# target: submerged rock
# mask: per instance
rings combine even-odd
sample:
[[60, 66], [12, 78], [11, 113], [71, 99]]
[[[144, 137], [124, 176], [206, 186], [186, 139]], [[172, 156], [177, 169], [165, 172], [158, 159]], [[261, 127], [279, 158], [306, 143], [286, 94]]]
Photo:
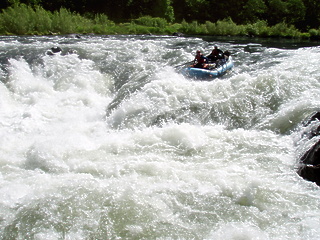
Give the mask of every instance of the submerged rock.
[[55, 55], [60, 55], [73, 54], [77, 54], [77, 50], [73, 49], [66, 50], [68, 51], [63, 54], [62, 49], [59, 47], [53, 47], [49, 49], [46, 53], [46, 55], [54, 56]]
[[59, 47], [53, 47], [45, 53], [48, 55], [54, 55], [62, 52], [62, 49]]
[[179, 37], [183, 37], [184, 35], [184, 34], [179, 32], [175, 32], [171, 35]]
[[52, 47], [51, 49], [53, 53], [61, 52], [63, 50], [59, 47]]

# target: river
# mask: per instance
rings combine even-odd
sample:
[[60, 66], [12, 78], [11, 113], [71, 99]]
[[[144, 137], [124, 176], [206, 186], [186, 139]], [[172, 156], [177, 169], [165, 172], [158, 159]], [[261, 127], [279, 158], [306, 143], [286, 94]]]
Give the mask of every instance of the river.
[[[320, 108], [320, 48], [317, 43], [275, 39], [151, 36], [68, 36], [4, 36], [0, 38], [0, 239], [38, 240], [75, 239], [208, 239], [216, 240], [291, 239], [317, 240], [320, 234], [320, 192], [318, 186], [299, 177], [296, 172], [299, 158], [303, 151], [302, 121]], [[223, 50], [229, 50], [232, 54], [235, 66], [231, 72], [213, 81], [201, 81], [185, 78], [176, 66], [192, 60], [197, 49], [208, 54], [216, 43]], [[61, 47], [62, 53], [51, 55], [47, 52], [53, 47]]]

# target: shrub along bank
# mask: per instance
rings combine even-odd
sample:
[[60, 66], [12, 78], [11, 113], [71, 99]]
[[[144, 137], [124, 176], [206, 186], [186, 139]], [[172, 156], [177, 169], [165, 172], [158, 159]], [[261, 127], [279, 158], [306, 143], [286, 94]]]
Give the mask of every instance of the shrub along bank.
[[311, 29], [307, 32], [301, 32], [292, 25], [289, 25], [283, 22], [270, 26], [264, 21], [258, 21], [254, 24], [238, 25], [233, 22], [231, 18], [213, 23], [209, 21], [202, 23], [195, 21], [189, 23], [183, 20], [181, 23], [169, 23], [166, 19], [146, 16], [135, 19], [125, 23], [116, 23], [108, 19], [107, 15], [101, 14], [83, 16], [63, 8], [58, 11], [51, 12], [46, 10], [39, 6], [33, 7], [23, 4], [16, 4], [11, 7], [4, 9], [0, 15], [0, 35], [38, 35], [61, 34], [86, 34], [90, 33], [99, 34], [153, 34], [160, 35], [173, 34], [177, 32], [190, 35], [235, 36], [279, 37], [294, 38], [320, 38], [320, 29]]

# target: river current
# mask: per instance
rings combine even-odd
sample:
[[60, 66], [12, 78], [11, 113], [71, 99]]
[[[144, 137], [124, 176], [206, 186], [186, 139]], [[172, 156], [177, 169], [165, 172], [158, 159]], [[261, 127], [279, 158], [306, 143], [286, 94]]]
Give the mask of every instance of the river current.
[[[296, 172], [299, 158], [304, 150], [301, 123], [311, 114], [320, 109], [320, 47], [315, 43], [299, 43], [277, 39], [269, 40], [197, 37], [145, 36], [70, 36], [41, 37], [0, 37], [0, 239], [38, 240], [79, 239], [208, 239], [216, 240], [291, 239], [317, 240], [320, 235], [320, 190], [318, 186], [299, 177]], [[222, 77], [211, 81], [199, 81], [182, 76], [177, 66], [192, 60], [197, 49], [209, 54], [216, 43], [221, 50], [229, 50], [234, 58], [234, 69]], [[48, 49], [59, 46], [62, 53], [49, 55]]]

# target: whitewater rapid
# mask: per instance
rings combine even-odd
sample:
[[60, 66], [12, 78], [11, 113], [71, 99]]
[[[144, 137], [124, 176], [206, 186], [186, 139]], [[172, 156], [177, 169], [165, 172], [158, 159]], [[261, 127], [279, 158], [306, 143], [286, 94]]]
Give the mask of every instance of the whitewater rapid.
[[[320, 195], [318, 186], [299, 177], [296, 172], [301, 142], [302, 121], [319, 108], [320, 50], [317, 46], [273, 46], [267, 43], [233, 39], [227, 40], [209, 40], [197, 37], [113, 36], [84, 36], [80, 39], [69, 36], [31, 37], [2, 37], [0, 43], [0, 101], [0, 239], [191, 239], [311, 239], [319, 239]], [[235, 64], [233, 71], [214, 81], [197, 81], [183, 77], [175, 66], [192, 60], [196, 48], [207, 52], [216, 44], [232, 53]], [[52, 46], [59, 46], [64, 51], [55, 55], [45, 54]]]

